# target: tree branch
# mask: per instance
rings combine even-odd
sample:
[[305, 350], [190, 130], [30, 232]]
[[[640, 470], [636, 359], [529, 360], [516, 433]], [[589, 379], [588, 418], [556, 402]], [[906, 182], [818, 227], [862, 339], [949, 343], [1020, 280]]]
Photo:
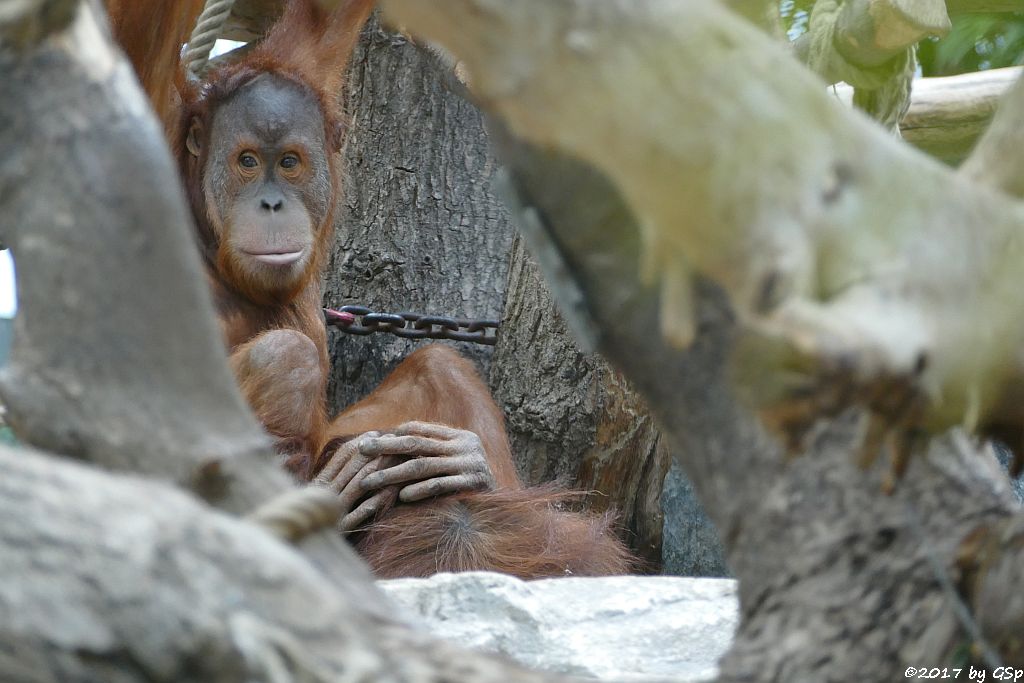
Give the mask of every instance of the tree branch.
[[[191, 222], [170, 156], [130, 70], [109, 48], [90, 7], [83, 4], [81, 15], [67, 35], [50, 41], [28, 60], [7, 64], [8, 95], [1, 105], [6, 122], [0, 143], [12, 152], [3, 174], [5, 210], [19, 216], [4, 236], [17, 262], [20, 311], [10, 365], [4, 370], [2, 386], [11, 424], [28, 443], [121, 469], [136, 470], [144, 463], [149, 473], [188, 485], [199, 473], [234, 455], [267, 450], [267, 443], [233, 383], [194, 245], [186, 230]], [[99, 359], [91, 365], [81, 362], [84, 349]]]
[[782, 27], [778, 1], [774, 0], [727, 0], [726, 4], [733, 10], [770, 34], [781, 39], [786, 37]]
[[525, 671], [498, 659], [436, 641], [421, 631], [382, 623], [368, 616], [364, 602], [382, 600], [368, 583], [351, 594], [313, 569], [297, 552], [255, 526], [220, 514], [164, 484], [108, 474], [28, 451], [0, 446], [0, 548], [0, 571], [7, 579], [0, 590], [0, 621], [4, 647], [0, 652], [0, 679], [44, 681], [97, 680], [114, 683], [184, 680], [205, 681], [239, 680], [322, 683], [359, 680], [418, 683], [434, 680], [557, 683], [561, 677]]
[[1024, 77], [1021, 77], [1000, 102], [994, 119], [970, 156], [960, 169], [964, 176], [973, 180], [999, 189], [1015, 197], [1024, 198]]
[[[834, 3], [815, 8], [810, 30], [795, 41], [792, 47], [801, 60], [808, 64], [830, 84], [844, 81], [856, 86], [880, 80], [888, 75], [886, 65], [927, 37], [944, 35], [951, 27], [942, 0], [848, 0], [838, 7]], [[829, 31], [828, 41], [816, 41], [816, 31]]]
[[[904, 672], [906, 650], [940, 661], [961, 643], [960, 624], [947, 594], [923, 593], [914, 586], [937, 586], [936, 568], [949, 572], [956, 554], [956, 539], [967, 536], [980, 524], [998, 524], [1020, 509], [991, 453], [977, 452], [961, 433], [934, 441], [926, 457], [915, 459], [906, 478], [890, 497], [879, 495], [886, 468], [880, 463], [864, 472], [849, 455], [864, 435], [864, 416], [853, 413], [819, 427], [805, 457], [787, 461], [728, 387], [729, 361], [738, 334], [719, 290], [705, 284], [698, 289], [699, 335], [688, 351], [675, 350], [656, 334], [658, 315], [656, 291], [643, 283], [637, 266], [641, 240], [633, 217], [611, 184], [580, 162], [511, 142], [496, 125], [494, 132], [515, 179], [515, 194], [528, 202], [511, 204], [522, 225], [546, 225], [565, 261], [562, 272], [574, 276], [590, 307], [563, 308], [563, 315], [589, 315], [586, 327], [596, 331], [601, 353], [618, 365], [647, 397], [679, 461], [726, 544], [729, 566], [740, 581], [742, 624], [732, 651], [723, 663], [722, 681], [852, 679], [890, 680]], [[795, 633], [793, 646], [779, 649], [789, 633]], [[1000, 630], [986, 633], [991, 639], [1008, 634]], [[1001, 584], [1004, 591], [1013, 591], [1013, 581]], [[889, 643], [882, 650], [866, 643]]]
[[[832, 102], [817, 82], [773, 41], [712, 2], [676, 3], [649, 1], [628, 8], [621, 2], [522, 2], [497, 8], [482, 0], [461, 0], [451, 5], [461, 19], [458, 33], [432, 2], [386, 1], [398, 21], [447, 46], [468, 67], [475, 92], [510, 124], [513, 133], [543, 147], [559, 148], [598, 167], [620, 187], [644, 230], [644, 272], [660, 284], [661, 326], [667, 338], [685, 347], [696, 330], [691, 277], [702, 274], [725, 288], [750, 340], [739, 353], [738, 376], [754, 402], [771, 408], [783, 433], [805, 431], [821, 411], [832, 412], [853, 397], [873, 404], [872, 397], [908, 383], [930, 400], [922, 423], [935, 430], [966, 421], [974, 426], [1016, 408], [1000, 402], [1004, 389], [1024, 375], [1013, 350], [1024, 342], [1024, 301], [1016, 294], [1024, 208], [965, 183], [947, 169], [909, 151], [860, 117]], [[826, 396], [791, 406], [786, 397], [851, 382], [839, 405]], [[978, 225], [986, 226], [986, 240], [979, 240]]]

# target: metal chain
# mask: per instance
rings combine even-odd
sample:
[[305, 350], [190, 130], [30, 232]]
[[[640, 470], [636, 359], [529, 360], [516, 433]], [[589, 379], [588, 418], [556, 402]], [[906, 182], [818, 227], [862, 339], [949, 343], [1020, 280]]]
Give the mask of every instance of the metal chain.
[[327, 324], [349, 334], [366, 335], [380, 332], [393, 334], [401, 338], [418, 340], [425, 339], [439, 339], [474, 343], [492, 346], [496, 344], [499, 321], [462, 319], [405, 312], [399, 313], [380, 313], [363, 306], [351, 305], [337, 309], [324, 309]]

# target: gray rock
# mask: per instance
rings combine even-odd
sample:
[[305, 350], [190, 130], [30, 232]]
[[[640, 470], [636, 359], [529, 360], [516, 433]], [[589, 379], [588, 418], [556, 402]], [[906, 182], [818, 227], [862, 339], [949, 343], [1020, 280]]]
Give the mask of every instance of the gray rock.
[[500, 574], [478, 573], [440, 574], [428, 579], [404, 579], [378, 582], [390, 597], [422, 619], [433, 634], [464, 646], [503, 654], [530, 668], [588, 677], [639, 680], [671, 678], [679, 682], [707, 680], [716, 676], [716, 662], [730, 644], [738, 618], [734, 580], [655, 577], [561, 578], [526, 582]]
[[730, 575], [724, 556], [724, 551], [716, 530], [698, 501], [691, 484], [677, 464], [673, 462], [664, 482], [661, 501], [663, 514], [662, 573], [669, 575], [699, 577], [725, 577]]

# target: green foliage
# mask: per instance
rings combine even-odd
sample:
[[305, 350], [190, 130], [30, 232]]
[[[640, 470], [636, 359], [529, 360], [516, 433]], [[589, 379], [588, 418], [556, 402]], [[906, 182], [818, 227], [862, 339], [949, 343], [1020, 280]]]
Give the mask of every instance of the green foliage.
[[814, 4], [814, 0], [781, 0], [780, 5], [780, 12], [784, 26], [790, 39], [793, 40], [806, 32], [807, 28], [810, 11]]
[[952, 31], [940, 40], [925, 41], [920, 45], [919, 58], [924, 76], [941, 76], [1024, 64], [1024, 13], [971, 14], [954, 17]]
[[[945, 38], [925, 41], [919, 47], [918, 58], [924, 76], [941, 76], [1024, 64], [1024, 12], [1012, 13], [967, 14], [954, 17], [952, 30]], [[791, 39], [795, 39], [806, 31], [810, 12], [815, 0], [780, 0], [780, 11], [785, 29]]]

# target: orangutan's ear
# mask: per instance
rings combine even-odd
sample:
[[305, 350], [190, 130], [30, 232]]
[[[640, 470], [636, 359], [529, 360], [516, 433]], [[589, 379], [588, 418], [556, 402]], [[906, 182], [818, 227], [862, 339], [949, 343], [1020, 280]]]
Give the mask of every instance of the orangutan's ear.
[[193, 117], [189, 129], [186, 139], [186, 146], [189, 152], [198, 159], [201, 153], [201, 142], [203, 135], [203, 125], [198, 117]]

